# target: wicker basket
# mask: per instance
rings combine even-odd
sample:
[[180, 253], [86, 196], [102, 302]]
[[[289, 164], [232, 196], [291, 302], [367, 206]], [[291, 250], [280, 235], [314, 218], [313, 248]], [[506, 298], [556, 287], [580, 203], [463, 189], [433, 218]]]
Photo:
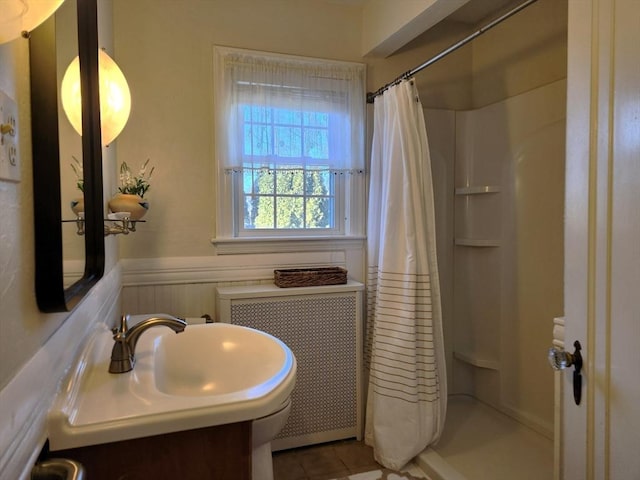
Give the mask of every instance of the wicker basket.
[[289, 269], [274, 270], [274, 282], [276, 286], [283, 288], [294, 287], [314, 286], [344, 284], [347, 284], [347, 270], [340, 267], [322, 267], [320, 268], [311, 268]]

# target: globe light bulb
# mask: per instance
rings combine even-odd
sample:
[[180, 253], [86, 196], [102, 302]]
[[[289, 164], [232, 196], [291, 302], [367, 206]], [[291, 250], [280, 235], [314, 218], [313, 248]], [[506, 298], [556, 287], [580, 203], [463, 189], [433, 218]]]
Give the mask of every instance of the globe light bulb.
[[[131, 105], [130, 91], [123, 73], [113, 59], [105, 51], [99, 50], [99, 89], [102, 145], [108, 145], [120, 134], [126, 124], [130, 113]], [[62, 106], [71, 124], [78, 133], [82, 135], [82, 103], [80, 88], [79, 58], [77, 56], [68, 67], [62, 81], [61, 88]]]

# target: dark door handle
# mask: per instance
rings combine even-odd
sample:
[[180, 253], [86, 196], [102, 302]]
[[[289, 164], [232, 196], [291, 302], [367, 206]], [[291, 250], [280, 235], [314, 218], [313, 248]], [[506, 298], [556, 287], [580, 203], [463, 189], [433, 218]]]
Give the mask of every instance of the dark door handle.
[[573, 394], [576, 405], [579, 405], [581, 401], [582, 381], [581, 370], [582, 369], [583, 361], [581, 354], [581, 346], [580, 342], [576, 340], [573, 345], [575, 349], [573, 354], [552, 346], [548, 353], [548, 359], [552, 368], [555, 370], [561, 370], [574, 365], [573, 380]]

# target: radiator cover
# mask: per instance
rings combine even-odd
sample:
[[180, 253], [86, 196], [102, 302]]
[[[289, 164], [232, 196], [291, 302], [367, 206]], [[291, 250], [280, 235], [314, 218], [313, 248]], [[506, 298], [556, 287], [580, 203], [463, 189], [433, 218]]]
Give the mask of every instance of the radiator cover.
[[296, 386], [292, 394], [292, 409], [288, 422], [272, 444], [274, 451], [346, 438], [362, 438], [362, 379], [361, 292], [364, 285], [351, 281], [347, 285], [282, 289], [269, 285], [218, 288], [218, 320], [264, 331], [280, 339], [291, 348], [297, 360], [297, 373]]

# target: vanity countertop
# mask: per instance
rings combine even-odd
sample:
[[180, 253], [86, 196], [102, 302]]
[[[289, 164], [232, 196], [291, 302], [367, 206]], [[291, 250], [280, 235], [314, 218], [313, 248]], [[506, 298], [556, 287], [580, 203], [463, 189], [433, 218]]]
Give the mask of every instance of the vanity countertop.
[[[111, 332], [105, 327], [94, 334], [72, 369], [67, 381], [48, 416], [49, 441], [52, 450], [58, 450], [156, 435], [244, 421], [263, 417], [279, 409], [288, 400], [295, 383], [296, 369], [295, 358], [288, 347], [273, 337], [282, 347], [282, 358], [267, 380], [249, 388], [217, 394], [169, 394], [159, 390], [154, 365], [159, 364], [158, 347], [163, 336], [175, 334], [169, 329], [158, 327], [151, 328], [140, 336], [136, 349], [136, 364], [132, 371], [121, 374], [110, 374], [108, 370], [113, 342]], [[245, 328], [227, 324], [189, 325], [185, 331], [202, 338], [202, 332], [218, 333], [233, 328]], [[236, 365], [222, 364], [216, 368], [233, 369]], [[203, 364], [201, 357], [194, 359], [194, 364]]]

